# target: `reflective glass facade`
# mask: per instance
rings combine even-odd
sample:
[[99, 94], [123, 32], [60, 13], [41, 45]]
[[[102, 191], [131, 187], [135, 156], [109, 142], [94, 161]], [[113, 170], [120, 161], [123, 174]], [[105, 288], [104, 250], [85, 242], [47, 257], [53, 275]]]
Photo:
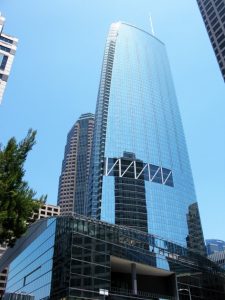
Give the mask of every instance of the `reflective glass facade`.
[[[47, 220], [40, 220], [33, 224], [27, 234], [20, 239], [12, 249], [7, 250], [4, 261], [0, 260], [0, 269], [10, 263], [9, 280], [7, 287], [7, 292], [15, 292], [32, 296], [37, 300], [104, 299], [99, 293], [99, 289], [106, 289], [109, 295], [108, 299], [114, 300], [137, 299], [156, 299], [185, 300], [185, 290], [190, 289], [192, 300], [202, 299], [207, 300], [225, 300], [225, 271], [221, 269], [213, 262], [195, 252], [174, 243], [150, 234], [125, 226], [114, 225], [85, 217], [61, 216]], [[55, 245], [52, 247], [53, 236]]]
[[5, 293], [2, 299], [5, 300], [34, 300], [35, 298], [34, 296], [26, 295], [28, 294], [16, 293]]
[[[204, 253], [204, 243], [189, 159], [178, 106], [164, 44], [155, 37], [146, 32], [128, 24], [119, 22], [111, 25], [105, 49], [96, 112], [96, 122], [94, 132], [92, 166], [92, 172], [89, 199], [89, 214], [98, 219], [113, 223], [130, 225], [134, 211], [139, 212], [139, 218], [135, 217], [137, 228], [145, 230], [146, 226], [142, 223], [147, 222], [147, 232], [160, 236]], [[123, 156], [130, 153], [129, 161]]]
[[223, 251], [225, 251], [225, 241], [220, 240], [216, 239], [208, 239], [204, 242], [206, 242], [207, 255], [211, 255], [211, 254]]
[[[55, 236], [56, 223], [55, 219], [49, 219], [43, 221], [44, 228], [41, 229], [37, 228], [33, 233], [33, 237], [28, 241], [22, 244], [25, 248], [22, 252], [15, 256], [15, 258], [10, 265], [8, 279], [6, 289], [7, 293], [19, 293], [35, 296], [35, 300], [44, 299], [50, 294], [51, 283], [52, 275], [53, 259]], [[35, 234], [35, 232], [41, 231]]]
[[[155, 236], [147, 234], [141, 231], [129, 228], [124, 226], [112, 225], [99, 221], [82, 217], [60, 217], [57, 221], [52, 286], [50, 299], [59, 299], [63, 298], [68, 299], [104, 299], [99, 294], [99, 288], [108, 290], [111, 299], [133, 299], [137, 298], [148, 299], [177, 299], [177, 293], [171, 288], [174, 283], [171, 277], [176, 273], [177, 276], [178, 287], [174, 290], [185, 289], [191, 284], [192, 299], [221, 299], [225, 296], [224, 289], [224, 272], [211, 262], [204, 257], [185, 248]], [[136, 264], [137, 293], [135, 296], [132, 288], [132, 274], [131, 267], [132, 263]], [[182, 290], [180, 293], [180, 299], [187, 299], [182, 297]], [[171, 286], [168, 290], [166, 285]], [[161, 273], [156, 272], [160, 269]], [[207, 289], [210, 285], [211, 289]]]

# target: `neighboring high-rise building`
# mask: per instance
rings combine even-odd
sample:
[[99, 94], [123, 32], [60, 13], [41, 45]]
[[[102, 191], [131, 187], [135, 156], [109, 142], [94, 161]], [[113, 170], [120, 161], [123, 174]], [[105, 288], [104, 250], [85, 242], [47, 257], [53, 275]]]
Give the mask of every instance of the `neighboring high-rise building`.
[[222, 75], [225, 81], [225, 0], [197, 0], [207, 31], [218, 62]]
[[222, 268], [225, 269], [225, 250], [217, 252], [215, 252], [212, 254], [208, 255], [208, 259], [209, 259], [217, 264]]
[[207, 239], [206, 241], [206, 245], [207, 255], [209, 255], [219, 252], [225, 251], [225, 242], [221, 240], [215, 239]]
[[71, 212], [75, 212], [79, 214], [86, 214], [85, 209], [86, 205], [85, 205], [87, 197], [88, 182], [90, 163], [91, 151], [93, 134], [94, 122], [94, 115], [90, 113], [82, 114], [78, 120], [74, 125], [68, 134], [67, 139], [67, 143], [65, 149], [64, 159], [62, 164], [62, 168], [61, 175], [59, 180], [58, 199], [58, 204], [61, 210], [61, 214], [63, 214]]
[[2, 32], [4, 26], [5, 18], [0, 15], [0, 103], [1, 103], [6, 85], [10, 72], [14, 57], [17, 47], [18, 39], [14, 37], [8, 35]]
[[[0, 14], [0, 104], [1, 104], [8, 79], [17, 47], [18, 39], [7, 34], [3, 33], [4, 24], [5, 22], [5, 18]], [[0, 273], [0, 298], [3, 293], [4, 293], [7, 277], [7, 268]], [[6, 251], [7, 247], [6, 245], [0, 245], [0, 258], [5, 251]]]
[[206, 242], [206, 247], [208, 258], [209, 259], [214, 262], [218, 264], [221, 268], [225, 269], [225, 241], [220, 240], [216, 239], [207, 239]]
[[171, 74], [164, 44], [154, 36], [134, 26], [122, 22], [118, 22], [111, 25], [106, 44], [97, 103], [94, 134], [88, 211], [90, 216], [110, 223], [130, 226], [167, 239], [196, 250], [201, 253], [205, 253], [204, 241], [188, 154]]

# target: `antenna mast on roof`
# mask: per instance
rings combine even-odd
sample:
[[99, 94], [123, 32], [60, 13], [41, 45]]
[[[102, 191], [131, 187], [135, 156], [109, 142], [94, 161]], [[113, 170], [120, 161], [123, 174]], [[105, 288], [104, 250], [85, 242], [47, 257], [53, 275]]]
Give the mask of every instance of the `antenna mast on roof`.
[[155, 36], [154, 27], [153, 29], [153, 24], [152, 20], [151, 13], [149, 13], [149, 17], [151, 32], [153, 36]]

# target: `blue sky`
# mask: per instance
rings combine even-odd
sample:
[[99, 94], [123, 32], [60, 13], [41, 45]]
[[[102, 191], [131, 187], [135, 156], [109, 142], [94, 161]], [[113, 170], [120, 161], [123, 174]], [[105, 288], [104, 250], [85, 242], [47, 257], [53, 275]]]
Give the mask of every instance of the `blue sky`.
[[48, 193], [48, 202], [55, 205], [57, 199], [58, 179], [60, 172], [67, 132], [82, 113], [95, 111], [95, 107], [102, 60], [105, 42], [110, 23], [121, 20], [131, 23], [146, 30], [150, 31], [149, 13], [151, 13], [156, 36], [166, 44], [184, 127], [193, 173], [200, 210], [205, 238], [219, 238], [225, 240], [224, 224], [225, 200], [225, 93], [224, 84], [195, 0], [47, 0], [10, 0], [1, 0], [0, 9], [6, 20], [4, 32], [19, 37], [19, 45], [12, 71], [0, 110], [0, 140], [4, 145], [11, 136], [21, 139], [25, 136], [29, 127], [38, 130], [37, 144], [29, 156], [26, 165], [26, 178], [39, 195]]

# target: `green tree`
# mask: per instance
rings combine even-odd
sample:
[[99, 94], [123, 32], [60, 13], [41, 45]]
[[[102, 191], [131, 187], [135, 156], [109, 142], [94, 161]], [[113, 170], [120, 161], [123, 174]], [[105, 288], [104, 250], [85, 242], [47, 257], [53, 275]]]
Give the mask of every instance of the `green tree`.
[[30, 129], [26, 137], [22, 141], [18, 143], [14, 137], [10, 139], [5, 147], [0, 146], [0, 244], [5, 242], [11, 246], [15, 243], [15, 240], [21, 236], [26, 230], [28, 225], [28, 221], [34, 212], [37, 212], [39, 207], [45, 202], [47, 196], [42, 196], [38, 199], [35, 198], [36, 192], [30, 188], [28, 184], [24, 179], [25, 172], [24, 165], [29, 151], [31, 150], [35, 143], [36, 131]]

